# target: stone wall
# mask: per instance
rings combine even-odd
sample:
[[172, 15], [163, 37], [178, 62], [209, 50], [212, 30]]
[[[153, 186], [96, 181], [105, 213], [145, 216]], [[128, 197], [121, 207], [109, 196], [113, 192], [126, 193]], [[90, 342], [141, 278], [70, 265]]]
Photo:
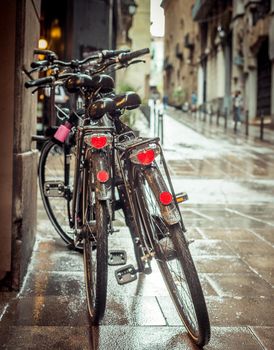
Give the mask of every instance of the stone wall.
[[[0, 216], [4, 218], [4, 224], [1, 228], [0, 237], [0, 264], [1, 278], [5, 277], [5, 283], [13, 288], [18, 289], [27, 268], [35, 238], [36, 222], [37, 153], [31, 149], [31, 135], [35, 133], [36, 125], [36, 97], [24, 88], [25, 77], [22, 73], [22, 66], [28, 67], [33, 58], [33, 49], [37, 47], [40, 31], [39, 17], [40, 13], [40, 0], [18, 0], [9, 2], [1, 2], [1, 24], [6, 29], [1, 34], [1, 54], [3, 60], [0, 68], [2, 80], [6, 83], [1, 86], [0, 100], [1, 116], [1, 153], [0, 161], [1, 165], [1, 199]], [[3, 152], [5, 156], [1, 157]]]

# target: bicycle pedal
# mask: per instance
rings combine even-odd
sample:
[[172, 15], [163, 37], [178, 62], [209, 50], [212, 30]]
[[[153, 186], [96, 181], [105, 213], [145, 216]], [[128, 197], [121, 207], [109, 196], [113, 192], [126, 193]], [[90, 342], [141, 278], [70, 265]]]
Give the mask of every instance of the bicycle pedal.
[[134, 266], [130, 264], [115, 271], [115, 276], [118, 283], [118, 284], [123, 285], [131, 282], [136, 280], [137, 278], [137, 271], [134, 267]]
[[114, 266], [119, 265], [125, 265], [127, 260], [127, 256], [126, 251], [122, 250], [110, 250], [108, 254], [108, 265]]
[[43, 187], [44, 195], [47, 197], [64, 197], [65, 189], [64, 183], [61, 181], [48, 181], [44, 183], [44, 189]]
[[178, 203], [182, 203], [188, 200], [189, 199], [187, 194], [186, 192], [182, 192], [180, 193], [179, 193], [175, 195], [176, 197], [177, 204]]

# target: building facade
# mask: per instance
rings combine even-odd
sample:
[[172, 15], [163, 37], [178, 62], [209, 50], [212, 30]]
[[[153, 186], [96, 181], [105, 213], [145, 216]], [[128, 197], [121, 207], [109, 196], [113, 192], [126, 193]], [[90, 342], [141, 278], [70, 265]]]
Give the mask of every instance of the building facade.
[[[117, 48], [128, 48], [132, 51], [150, 47], [151, 38], [150, 37], [150, 0], [135, 0], [134, 4], [138, 5], [135, 8], [134, 13], [131, 17], [124, 17], [129, 19], [127, 20], [128, 25], [124, 26], [125, 30], [124, 33], [120, 31], [117, 37]], [[141, 98], [145, 101], [148, 99], [149, 95], [150, 65], [150, 59], [149, 55], [144, 56], [145, 63], [140, 63], [121, 70], [116, 72], [116, 85], [118, 91], [133, 90], [140, 94]]]
[[[251, 119], [256, 118], [262, 115], [271, 117], [273, 122], [274, 107], [274, 0], [199, 0], [193, 1], [165, 0], [161, 2], [165, 12], [166, 25], [165, 32], [164, 89], [172, 104], [176, 104], [176, 94], [179, 88], [184, 99], [189, 101], [189, 91], [197, 90], [197, 101], [202, 110], [207, 112], [233, 115], [234, 96], [240, 93], [242, 97], [242, 116], [247, 110]], [[187, 51], [191, 60], [191, 66], [186, 58]], [[184, 37], [184, 45], [182, 45], [182, 37]]]
[[232, 59], [232, 30], [230, 25], [232, 18], [232, 0], [211, 0], [207, 1], [204, 0], [200, 1], [196, 1], [192, 9], [192, 18], [198, 25], [199, 39], [196, 65], [198, 72], [197, 76], [198, 94], [198, 105], [203, 107], [203, 110], [210, 112], [216, 112], [223, 113], [229, 109], [231, 104], [231, 81]]
[[245, 110], [249, 110], [249, 115], [253, 118], [260, 117], [261, 115], [273, 117], [274, 113], [274, 16], [274, 1], [268, 0], [257, 1], [237, 0], [233, 1], [233, 17], [232, 21], [233, 41], [233, 59], [232, 82], [232, 91], [240, 90], [243, 93]]
[[161, 4], [164, 10], [165, 18], [164, 54], [164, 92], [171, 104], [179, 106], [190, 101], [191, 95], [193, 91], [197, 92], [197, 66], [196, 64], [198, 51], [197, 44], [199, 41], [198, 24], [192, 20], [192, 14], [191, 12], [194, 1], [192, 0], [163, 0]]

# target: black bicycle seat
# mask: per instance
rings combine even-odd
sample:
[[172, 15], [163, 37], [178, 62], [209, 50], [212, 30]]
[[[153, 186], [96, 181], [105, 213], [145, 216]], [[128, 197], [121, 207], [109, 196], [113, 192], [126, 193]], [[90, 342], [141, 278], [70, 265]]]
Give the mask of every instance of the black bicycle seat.
[[137, 93], [130, 91], [123, 94], [117, 95], [114, 98], [114, 99], [116, 106], [117, 109], [125, 109], [123, 108], [130, 110], [130, 109], [134, 109], [140, 106], [141, 102], [141, 98], [140, 97]]
[[103, 99], [99, 99], [91, 104], [88, 109], [88, 113], [90, 118], [94, 119], [98, 119], [102, 117], [105, 113], [109, 113], [115, 110], [116, 106], [114, 101], [112, 99], [108, 98], [101, 98]]
[[96, 75], [92, 77], [86, 74], [78, 73], [80, 74], [77, 74], [73, 75], [66, 80], [65, 85], [66, 88], [69, 93], [75, 93], [79, 91], [79, 89], [84, 88], [89, 89], [93, 91], [99, 90], [102, 93], [107, 93], [112, 91], [114, 87], [114, 80], [109, 76], [105, 74]]

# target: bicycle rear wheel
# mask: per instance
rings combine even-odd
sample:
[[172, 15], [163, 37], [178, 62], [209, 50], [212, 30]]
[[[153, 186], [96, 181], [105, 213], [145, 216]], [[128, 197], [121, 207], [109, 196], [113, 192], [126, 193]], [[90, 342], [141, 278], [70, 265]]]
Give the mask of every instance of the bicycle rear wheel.
[[57, 232], [64, 241], [69, 244], [73, 244], [74, 240], [73, 234], [69, 232], [70, 228], [71, 208], [71, 204], [73, 189], [73, 178], [75, 163], [75, 158], [74, 147], [68, 147], [65, 153], [64, 148], [65, 146], [58, 145], [50, 140], [49, 140], [42, 147], [39, 161], [38, 172], [40, 192], [44, 207], [51, 222]]
[[137, 168], [135, 174], [135, 183], [136, 197], [138, 208], [138, 212], [141, 217], [141, 221], [145, 234], [152, 243], [155, 254], [155, 257], [169, 292], [179, 314], [189, 334], [198, 346], [202, 346], [208, 343], [210, 338], [210, 326], [206, 304], [195, 266], [193, 261], [185, 238], [180, 223], [169, 225], [161, 214], [160, 204], [144, 174], [141, 170]]
[[86, 288], [86, 292], [88, 304], [88, 309], [91, 321], [94, 325], [98, 324], [103, 317], [105, 311], [107, 292], [107, 280], [108, 258], [108, 238], [107, 234], [109, 217], [106, 202], [98, 199], [95, 194], [96, 184], [97, 178], [90, 168], [90, 173], [85, 175], [86, 178], [83, 192], [86, 193], [85, 202], [83, 223], [86, 231], [83, 245], [84, 259], [84, 268]]

